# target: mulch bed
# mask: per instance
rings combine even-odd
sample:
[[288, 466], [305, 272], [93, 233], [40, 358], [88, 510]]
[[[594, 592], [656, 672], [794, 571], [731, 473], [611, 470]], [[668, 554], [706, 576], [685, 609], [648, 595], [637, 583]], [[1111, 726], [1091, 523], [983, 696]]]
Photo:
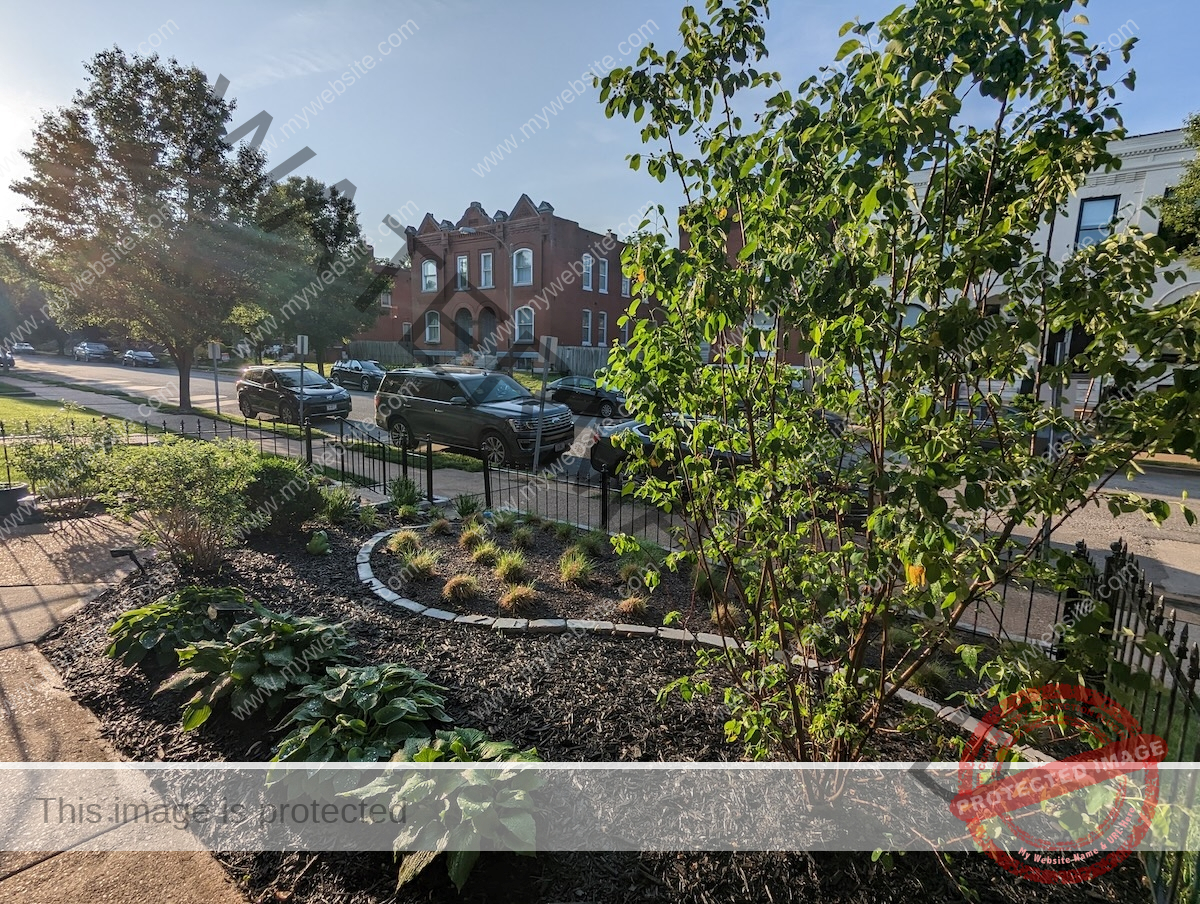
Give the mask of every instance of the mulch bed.
[[[427, 580], [407, 579], [403, 561], [380, 544], [371, 560], [377, 578], [403, 595], [421, 604], [464, 614], [536, 618], [585, 619], [660, 626], [669, 611], [681, 612], [681, 621], [675, 626], [697, 631], [713, 631], [710, 604], [698, 599], [687, 579], [661, 568], [658, 586], [650, 593], [639, 578], [623, 582], [618, 572], [628, 558], [618, 556], [610, 549], [594, 550], [589, 557], [594, 571], [585, 584], [563, 584], [559, 572], [559, 558], [576, 540], [565, 540], [547, 529], [534, 528], [528, 547], [516, 546], [513, 531], [490, 530], [489, 539], [502, 551], [519, 550], [527, 564], [528, 576], [518, 583], [532, 583], [537, 595], [533, 603], [516, 612], [500, 611], [498, 601], [508, 586], [494, 575], [492, 566], [479, 564], [457, 542], [463, 526], [456, 523], [446, 535], [419, 530], [423, 550], [435, 552], [439, 561], [436, 574]], [[442, 592], [447, 580], [458, 574], [472, 575], [479, 581], [480, 593], [471, 599], [456, 601], [443, 599]], [[617, 605], [630, 594], [644, 598], [647, 608], [640, 614], [618, 612]]]
[[[410, 615], [378, 600], [355, 577], [354, 555], [371, 530], [330, 528], [332, 555], [308, 556], [302, 539], [259, 538], [232, 554], [221, 574], [204, 576], [204, 584], [238, 586], [270, 608], [342, 622], [357, 644], [353, 651], [364, 662], [400, 661], [422, 670], [447, 688], [448, 713], [456, 725], [479, 727], [556, 761], [736, 761], [741, 750], [723, 739], [725, 712], [717, 697], [655, 701], [660, 687], [695, 667], [691, 650], [661, 641], [633, 641], [589, 635], [508, 636]], [[482, 856], [460, 897], [437, 862], [403, 890], [395, 892], [395, 864], [390, 854], [263, 853], [226, 853], [218, 856], [251, 900], [367, 904], [378, 902], [697, 902], [933, 902], [966, 900], [955, 880], [982, 902], [1132, 902], [1146, 897], [1136, 860], [1089, 886], [1046, 887], [1011, 878], [985, 856], [955, 854], [948, 869], [934, 853], [897, 856], [890, 871], [864, 854], [750, 853], [550, 853], [531, 858], [494, 854]], [[97, 714], [105, 734], [129, 760], [235, 761], [268, 759], [279, 736], [265, 718], [250, 724], [219, 715], [191, 734], [180, 730], [178, 694], [152, 695], [165, 673], [124, 667], [104, 656], [109, 624], [118, 613], [142, 601], [147, 578], [136, 576], [91, 602], [40, 645], [73, 695]], [[926, 759], [944, 737], [937, 726], [927, 734], [885, 733], [879, 742], [880, 759]], [[189, 580], [159, 563], [150, 573], [155, 596]]]

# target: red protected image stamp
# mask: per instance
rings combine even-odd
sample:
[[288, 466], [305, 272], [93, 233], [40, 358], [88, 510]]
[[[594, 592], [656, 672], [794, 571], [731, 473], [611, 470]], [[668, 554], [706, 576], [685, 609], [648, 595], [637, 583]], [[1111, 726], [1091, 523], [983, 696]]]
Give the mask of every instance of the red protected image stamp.
[[[1157, 765], [1167, 754], [1166, 742], [1145, 732], [1128, 711], [1098, 691], [1078, 685], [1054, 684], [1020, 691], [1001, 701], [983, 717], [960, 762], [958, 791], [951, 804], [951, 812], [968, 826], [977, 846], [1018, 877], [1049, 884], [1081, 883], [1095, 878], [1117, 867], [1138, 845], [1148, 832], [1158, 802], [1159, 780]], [[1023, 763], [1016, 747], [1037, 746], [1049, 739], [1084, 749], [1051, 762]]]

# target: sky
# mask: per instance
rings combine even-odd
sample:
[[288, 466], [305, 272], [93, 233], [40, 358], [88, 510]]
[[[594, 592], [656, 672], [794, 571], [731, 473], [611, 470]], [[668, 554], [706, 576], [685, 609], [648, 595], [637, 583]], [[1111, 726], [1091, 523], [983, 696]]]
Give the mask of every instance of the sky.
[[[652, 41], [663, 51], [678, 47], [679, 0], [415, 0], [385, 3], [208, 0], [176, 5], [136, 0], [115, 4], [65, 0], [21, 4], [9, 0], [0, 36], [0, 228], [21, 222], [21, 199], [7, 187], [27, 169], [19, 152], [28, 146], [40, 112], [65, 105], [84, 82], [84, 62], [107, 46], [171, 57], [200, 68], [213, 81], [223, 74], [238, 105], [232, 128], [264, 110], [273, 118], [264, 145], [272, 168], [308, 146], [315, 155], [293, 172], [329, 182], [352, 181], [364, 229], [380, 256], [391, 256], [403, 242], [381, 224], [385, 215], [416, 225], [426, 212], [455, 222], [470, 203], [478, 200], [489, 213], [511, 209], [522, 192], [591, 230], [631, 232], [646, 205], [679, 206], [679, 188], [629, 169], [626, 156], [642, 150], [638, 125], [619, 119], [608, 120], [587, 71], [635, 63], [639, 45]], [[1194, 78], [1194, 35], [1200, 33], [1200, 3], [1193, 0], [1092, 0], [1087, 9], [1090, 34], [1099, 42], [1122, 30], [1139, 38], [1133, 61], [1138, 89], [1121, 101], [1127, 127], [1132, 134], [1178, 128], [1190, 112], [1200, 112], [1200, 79]], [[774, 0], [768, 31], [769, 64], [792, 86], [834, 59], [841, 23], [856, 16], [869, 21], [892, 9], [899, 0]]]

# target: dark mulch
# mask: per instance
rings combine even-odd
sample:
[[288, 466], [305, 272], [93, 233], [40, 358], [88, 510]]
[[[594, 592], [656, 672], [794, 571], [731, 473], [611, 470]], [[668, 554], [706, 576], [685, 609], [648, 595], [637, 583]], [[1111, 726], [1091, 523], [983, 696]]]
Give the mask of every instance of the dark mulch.
[[[493, 567], [477, 563], [457, 544], [461, 527], [456, 524], [448, 534], [437, 535], [420, 530], [422, 548], [438, 555], [437, 574], [426, 580], [407, 580], [401, 560], [381, 545], [371, 559], [377, 578], [416, 602], [465, 614], [514, 615], [531, 618], [565, 618], [661, 625], [668, 612], [680, 611], [683, 625], [698, 631], [711, 631], [710, 606], [697, 600], [688, 580], [665, 569], [660, 569], [658, 586], [650, 593], [639, 576], [623, 581], [619, 569], [630, 559], [617, 557], [610, 548], [595, 551], [589, 556], [593, 569], [590, 579], [584, 584], [565, 584], [560, 580], [559, 559], [572, 543], [544, 530], [534, 530], [528, 547], [516, 547], [512, 532], [493, 531], [489, 538], [501, 551], [518, 550], [527, 562], [528, 576], [521, 582], [534, 584], [537, 599], [518, 613], [500, 611], [497, 603], [507, 586], [495, 576]], [[445, 581], [458, 574], [472, 575], [479, 581], [480, 593], [470, 600], [448, 601], [441, 596]], [[647, 604], [644, 614], [618, 613], [617, 604], [629, 595], [641, 596]]]
[[[449, 713], [456, 724], [482, 727], [523, 747], [536, 746], [544, 759], [570, 761], [732, 760], [740, 751], [723, 740], [724, 709], [712, 698], [656, 702], [657, 691], [669, 680], [694, 669], [691, 651], [659, 641], [623, 641], [592, 636], [514, 637], [415, 617], [381, 603], [355, 579], [353, 558], [368, 530], [331, 529], [332, 555], [308, 556], [301, 540], [259, 539], [233, 554], [223, 573], [203, 577], [211, 585], [237, 584], [269, 607], [344, 622], [363, 661], [402, 661], [423, 670], [448, 689]], [[748, 853], [553, 853], [530, 857], [483, 855], [461, 898], [438, 862], [396, 896], [394, 863], [389, 854], [224, 853], [219, 857], [252, 900], [365, 904], [372, 902], [692, 902], [933, 902], [965, 900], [954, 880], [986, 902], [1131, 902], [1145, 899], [1140, 869], [1134, 860], [1091, 886], [1049, 888], [1013, 879], [982, 855], [956, 855], [947, 869], [933, 853], [897, 856], [890, 872], [864, 854]], [[152, 696], [163, 671], [124, 668], [105, 657], [106, 631], [116, 614], [138, 601], [147, 579], [135, 577], [86, 606], [41, 645], [74, 696], [97, 713], [107, 737], [129, 759], [238, 761], [268, 759], [277, 736], [266, 719], [251, 725], [216, 716], [196, 733], [180, 731], [178, 695]], [[937, 728], [926, 735], [885, 732], [879, 744], [882, 759], [925, 759], [946, 739]], [[154, 594], [183, 579], [158, 564]]]

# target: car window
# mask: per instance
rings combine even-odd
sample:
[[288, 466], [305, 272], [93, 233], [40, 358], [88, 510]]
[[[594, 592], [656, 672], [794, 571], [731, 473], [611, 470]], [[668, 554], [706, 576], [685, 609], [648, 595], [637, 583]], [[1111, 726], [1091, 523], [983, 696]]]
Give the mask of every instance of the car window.
[[578, 378], [577, 386], [581, 389], [589, 390], [593, 390], [596, 388], [597, 384], [595, 380], [584, 378]]
[[297, 370], [289, 371], [285, 370], [273, 371], [279, 384], [292, 388], [300, 387], [301, 372], [303, 375], [303, 383], [304, 387], [323, 388], [331, 387], [327, 380], [316, 372], [305, 369], [303, 372]]
[[512, 378], [502, 374], [488, 374], [462, 378], [462, 386], [466, 391], [466, 395], [477, 405], [500, 402], [532, 397], [530, 392]]
[[243, 380], [256, 383], [262, 383], [263, 371], [254, 369], [256, 370], [246, 370], [243, 375]]

